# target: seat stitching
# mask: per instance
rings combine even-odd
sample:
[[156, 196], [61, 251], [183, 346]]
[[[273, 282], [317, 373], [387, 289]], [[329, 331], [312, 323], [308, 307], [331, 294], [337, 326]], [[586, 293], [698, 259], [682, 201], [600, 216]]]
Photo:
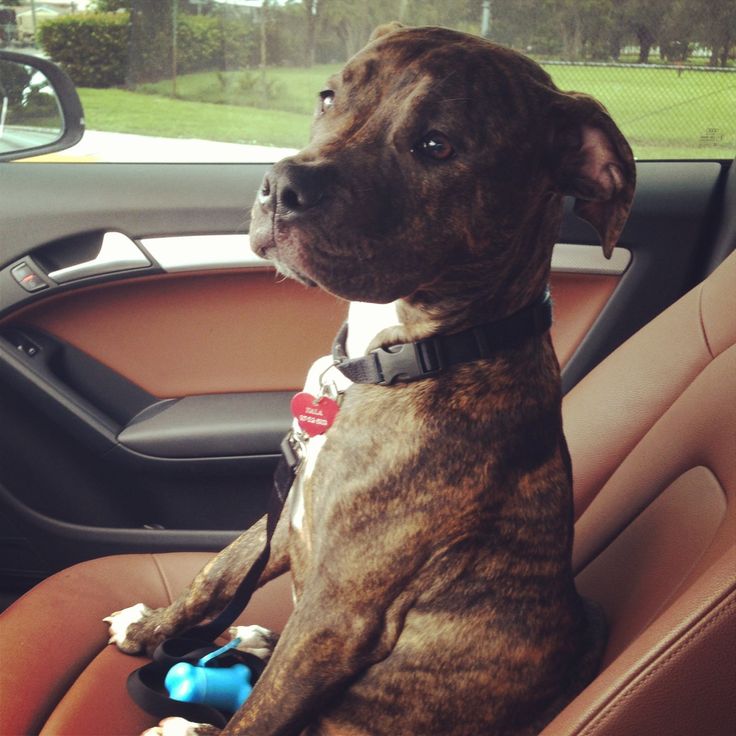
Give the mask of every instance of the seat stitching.
[[703, 313], [703, 298], [704, 292], [703, 283], [699, 286], [698, 301], [698, 314], [702, 335], [708, 352], [712, 359], [716, 357], [709, 341]]
[[156, 554], [151, 554], [151, 558], [158, 572], [165, 592], [168, 598], [168, 603], [171, 604], [174, 599], [170, 585]]
[[[622, 466], [658, 426], [673, 408], [712, 365], [718, 360], [728, 360], [721, 357], [731, 350], [730, 348], [714, 358], [710, 358], [690, 379], [687, 383], [669, 396], [667, 404], [656, 415], [648, 426], [640, 431], [637, 436], [620, 451], [612, 468], [606, 477], [600, 482], [598, 490], [587, 505], [580, 512], [575, 521], [577, 525], [588, 510], [599, 497], [607, 485], [619, 471]], [[602, 539], [599, 545], [590, 551], [584, 559], [579, 560], [574, 570], [576, 576], [610, 545], [622, 530], [633, 522], [670, 484], [661, 486], [649, 497], [641, 508], [635, 512], [633, 516], [624, 522], [624, 526], [612, 532], [610, 536]], [[708, 469], [712, 470], [709, 466], [703, 465]], [[677, 479], [672, 478], [670, 483]]]
[[736, 610], [736, 599], [733, 588], [716, 606], [721, 608], [713, 614], [714, 608], [705, 614], [685, 636], [679, 638], [669, 646], [669, 650], [665, 655], [657, 657], [646, 666], [649, 671], [644, 674], [635, 675], [614, 694], [588, 722], [579, 733], [583, 736], [594, 733], [592, 729], [606, 722], [624, 705], [626, 701], [636, 695], [649, 680], [660, 673], [670, 660], [677, 656], [690, 646], [698, 641], [709, 629]]
[[[603, 477], [598, 485], [598, 490], [591, 497], [587, 504], [576, 514], [576, 523], [580, 520], [596, 499], [603, 489], [618, 471], [623, 463], [636, 449], [662, 419], [702, 375], [716, 359], [726, 351], [714, 356], [706, 336], [701, 306], [703, 291], [703, 282], [697, 287], [698, 291], [698, 319], [706, 355], [702, 356], [698, 350], [698, 356], [703, 362], [696, 368], [694, 373], [686, 378], [666, 396], [666, 405], [658, 412], [654, 412], [647, 420], [646, 426], [641, 426], [640, 431], [633, 436], [630, 441], [621, 447], [614, 460], [610, 463], [611, 467], [607, 474]], [[590, 563], [589, 558], [584, 564]], [[655, 317], [652, 322], [659, 318]]]
[[585, 726], [581, 734], [592, 733], [591, 728], [607, 721], [629, 699], [635, 695], [648, 681], [662, 670], [670, 660], [679, 654], [692, 643], [702, 637], [712, 626], [731, 613], [731, 609], [735, 607], [736, 599], [726, 601], [724, 607], [709, 619], [705, 621], [703, 617], [688, 634], [674, 642], [670, 646], [670, 651], [647, 665], [649, 671], [645, 674], [634, 675], [630, 681], [621, 687], [591, 720]]

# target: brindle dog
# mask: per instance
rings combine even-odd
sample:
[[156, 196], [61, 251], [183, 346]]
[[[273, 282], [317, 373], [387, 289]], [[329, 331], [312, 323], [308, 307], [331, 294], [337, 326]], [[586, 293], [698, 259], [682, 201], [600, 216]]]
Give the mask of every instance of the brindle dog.
[[[594, 675], [602, 646], [574, 584], [571, 566], [573, 523], [570, 462], [562, 429], [559, 368], [548, 333], [422, 380], [389, 386], [356, 384], [349, 388], [310, 477], [303, 482], [304, 516], [296, 526], [283, 514], [262, 583], [291, 569], [297, 603], [259, 683], [224, 732], [268, 736], [291, 734], [533, 734]], [[282, 272], [349, 300], [397, 303], [401, 325], [375, 335], [371, 348], [403, 343], [501, 318], [520, 310], [545, 291], [565, 194], [576, 197], [576, 212], [594, 225], [609, 256], [623, 226], [633, 195], [635, 172], [631, 150], [602, 106], [586, 95], [560, 92], [540, 66], [519, 54], [476, 37], [438, 28], [408, 28], [384, 26], [322, 91], [309, 145], [268, 172], [252, 214], [251, 241], [256, 252], [274, 261]], [[264, 541], [263, 521], [218, 555], [171, 607], [153, 611], [114, 637], [124, 651], [139, 652], [221, 610]], [[199, 727], [189, 733], [215, 733], [213, 727]]]

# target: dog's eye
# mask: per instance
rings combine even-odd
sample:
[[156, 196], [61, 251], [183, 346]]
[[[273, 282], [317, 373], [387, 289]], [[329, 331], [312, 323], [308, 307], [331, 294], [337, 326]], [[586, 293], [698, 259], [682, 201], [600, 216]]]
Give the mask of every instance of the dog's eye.
[[331, 90], [323, 90], [320, 94], [320, 100], [319, 113], [323, 114], [329, 110], [333, 106], [334, 102], [335, 93]]
[[414, 153], [419, 153], [435, 160], [445, 160], [449, 158], [454, 154], [455, 150], [447, 136], [439, 131], [431, 131], [418, 141], [411, 150]]

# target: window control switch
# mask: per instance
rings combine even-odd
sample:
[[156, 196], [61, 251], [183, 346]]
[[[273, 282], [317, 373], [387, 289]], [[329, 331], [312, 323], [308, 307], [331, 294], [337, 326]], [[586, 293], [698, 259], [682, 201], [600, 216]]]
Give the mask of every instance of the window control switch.
[[25, 290], [29, 292], [35, 292], [49, 287], [48, 285], [38, 273], [26, 262], [22, 262], [11, 269], [11, 273], [16, 282]]
[[30, 357], [36, 356], [42, 349], [37, 343], [32, 340], [23, 332], [17, 329], [9, 329], [4, 332], [2, 336], [7, 340], [20, 352]]

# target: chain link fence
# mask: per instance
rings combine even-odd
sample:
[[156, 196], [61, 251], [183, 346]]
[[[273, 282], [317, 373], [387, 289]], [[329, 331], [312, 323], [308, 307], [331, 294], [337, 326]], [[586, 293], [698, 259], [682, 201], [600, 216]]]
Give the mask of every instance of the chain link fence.
[[612, 63], [541, 61], [560, 89], [586, 92], [601, 100], [626, 136], [639, 159], [690, 158], [733, 158], [736, 154], [736, 68], [719, 68], [691, 65], [652, 65]]

